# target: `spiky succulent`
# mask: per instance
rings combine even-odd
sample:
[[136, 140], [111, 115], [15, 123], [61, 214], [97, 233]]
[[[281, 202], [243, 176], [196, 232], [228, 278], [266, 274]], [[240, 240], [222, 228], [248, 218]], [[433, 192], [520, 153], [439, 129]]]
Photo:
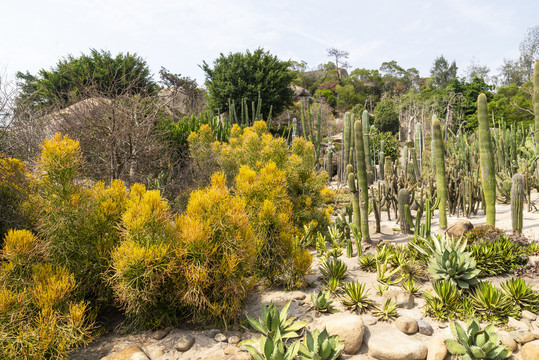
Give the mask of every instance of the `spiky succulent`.
[[325, 328], [321, 333], [317, 329], [312, 332], [307, 332], [303, 341], [299, 349], [299, 360], [334, 360], [338, 358], [343, 351], [344, 347], [344, 342], [339, 339], [338, 336], [330, 336]]
[[283, 344], [282, 338], [276, 339], [270, 336], [262, 336], [258, 341], [260, 344], [260, 351], [251, 344], [245, 344], [245, 347], [255, 360], [272, 360], [276, 359], [285, 360], [293, 360], [296, 356], [298, 352], [300, 347], [300, 341], [295, 341], [291, 346], [287, 347]]
[[316, 294], [312, 293], [311, 296], [312, 303], [314, 308], [320, 312], [326, 312], [335, 313], [340, 312], [334, 308], [334, 302], [330, 299], [331, 295], [329, 291], [321, 291]]
[[365, 283], [361, 283], [359, 281], [346, 283], [344, 287], [345, 295], [342, 301], [345, 306], [353, 310], [356, 310], [361, 313], [369, 309], [373, 304], [368, 295], [368, 290], [365, 290]]
[[391, 302], [390, 298], [386, 300], [386, 301], [382, 307], [375, 306], [375, 310], [371, 312], [382, 321], [388, 321], [396, 319], [398, 317], [397, 308], [396, 304]]
[[342, 260], [336, 259], [331, 258], [324, 261], [320, 266], [320, 270], [324, 278], [334, 278], [340, 280], [346, 276], [347, 268], [346, 264]]
[[477, 277], [481, 271], [476, 268], [476, 262], [469, 252], [465, 252], [466, 244], [464, 241], [462, 244], [458, 243], [447, 246], [436, 250], [430, 258], [428, 269], [433, 281], [446, 280], [453, 282], [460, 288], [467, 289], [472, 286], [477, 284]]
[[273, 302], [266, 306], [262, 306], [262, 317], [257, 320], [247, 315], [247, 318], [252, 328], [257, 331], [267, 336], [271, 337], [276, 341], [280, 339], [285, 339], [299, 337], [298, 331], [302, 330], [307, 324], [307, 323], [300, 321], [295, 321], [296, 317], [288, 317], [288, 309], [290, 305], [290, 301], [285, 305], [279, 313], [279, 311]]
[[360, 269], [367, 272], [375, 272], [376, 270], [376, 259], [374, 255], [370, 254], [363, 254], [358, 257], [358, 261]]
[[526, 310], [535, 311], [539, 310], [539, 292], [533, 290], [531, 286], [524, 280], [520, 278], [512, 278], [501, 284], [501, 287], [503, 291], [513, 304], [515, 306], [520, 310]]
[[446, 339], [445, 343], [448, 350], [452, 355], [459, 355], [464, 360], [487, 359], [504, 359], [511, 355], [510, 349], [504, 346], [499, 345], [498, 335], [495, 332], [493, 323], [481, 330], [479, 323], [474, 318], [468, 322], [466, 331], [456, 322], [450, 323], [451, 331], [457, 340], [451, 339]]

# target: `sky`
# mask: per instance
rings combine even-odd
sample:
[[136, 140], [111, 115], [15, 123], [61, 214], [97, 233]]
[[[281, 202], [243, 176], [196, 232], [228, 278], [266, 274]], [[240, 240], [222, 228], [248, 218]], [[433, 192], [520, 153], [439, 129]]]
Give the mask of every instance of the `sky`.
[[109, 51], [114, 55], [120, 52], [135, 53], [146, 60], [157, 81], [159, 68], [164, 67], [174, 73], [196, 79], [200, 86], [204, 81], [204, 73], [199, 66], [204, 61], [211, 65], [219, 55], [263, 48], [283, 60], [306, 61], [309, 69], [331, 60], [326, 53], [329, 47], [349, 52], [348, 64], [353, 68], [378, 69], [383, 62], [394, 60], [405, 69], [415, 67], [422, 76], [429, 76], [434, 59], [442, 54], [450, 61], [455, 60], [459, 69], [459, 76], [465, 76], [464, 70], [473, 62], [490, 67], [493, 76], [506, 58], [515, 59], [519, 56], [519, 44], [524, 39], [527, 29], [539, 24], [539, 1], [462, 0], [414, 1], [399, 0], [355, 1], [213, 0], [4, 0], [1, 7], [0, 26], [0, 73], [12, 78], [17, 71], [37, 73], [39, 69], [52, 69], [59, 60], [69, 55], [78, 56], [92, 48]]

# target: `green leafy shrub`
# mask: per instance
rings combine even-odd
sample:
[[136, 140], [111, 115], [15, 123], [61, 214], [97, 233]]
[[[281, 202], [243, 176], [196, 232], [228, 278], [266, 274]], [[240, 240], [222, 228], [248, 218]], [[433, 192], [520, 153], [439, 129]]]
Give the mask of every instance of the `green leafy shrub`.
[[381, 141], [384, 140], [384, 152], [385, 156], [390, 156], [392, 161], [396, 161], [400, 154], [399, 151], [399, 145], [397, 140], [393, 134], [389, 131], [381, 131], [377, 128], [371, 127], [369, 133], [374, 141], [374, 150], [373, 147], [372, 141], [373, 140], [369, 139], [369, 147], [371, 154], [371, 158], [375, 159], [378, 164], [378, 159], [380, 152], [381, 145]]
[[527, 262], [526, 248], [519, 244], [514, 242], [504, 235], [488, 241], [476, 242], [468, 246], [468, 250], [477, 262], [477, 269], [480, 270], [480, 276], [493, 276], [502, 274], [510, 271]]
[[452, 355], [462, 356], [462, 359], [474, 360], [477, 359], [505, 359], [511, 355], [511, 350], [505, 346], [499, 345], [499, 340], [492, 323], [482, 330], [477, 320], [473, 319], [468, 322], [466, 332], [456, 321], [450, 324], [451, 330], [456, 339], [446, 339], [445, 343], [448, 350]]
[[376, 128], [383, 132], [389, 132], [395, 135], [399, 130], [399, 117], [396, 108], [395, 103], [391, 99], [386, 97], [381, 100], [376, 106], [374, 110], [374, 124]]

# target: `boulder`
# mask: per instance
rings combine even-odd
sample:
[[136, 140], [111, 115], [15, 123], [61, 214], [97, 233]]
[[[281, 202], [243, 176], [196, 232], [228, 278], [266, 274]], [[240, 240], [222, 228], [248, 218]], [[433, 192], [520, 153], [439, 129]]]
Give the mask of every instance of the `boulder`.
[[516, 320], [516, 319], [512, 317], [508, 317], [508, 324], [507, 322], [508, 327], [513, 328], [516, 330], [529, 330], [531, 327], [529, 320], [524, 319], [520, 320]]
[[171, 332], [172, 328], [173, 327], [167, 327], [167, 328], [155, 331], [153, 335], [153, 338], [156, 340], [160, 340], [166, 337]]
[[358, 352], [363, 342], [365, 327], [362, 318], [356, 314], [344, 313], [339, 313], [319, 318], [313, 326], [321, 331], [325, 328], [330, 335], [337, 335], [340, 339], [344, 341], [344, 354], [351, 355]]
[[523, 345], [520, 351], [521, 356], [523, 360], [535, 360], [539, 359], [539, 340], [535, 340], [527, 343]]
[[373, 327], [367, 342], [368, 351], [368, 355], [379, 360], [422, 360], [426, 359], [428, 351], [426, 346], [422, 341], [415, 337], [406, 335], [392, 327]]
[[414, 297], [410, 293], [403, 289], [399, 287], [394, 286], [390, 286], [389, 289], [384, 292], [384, 303], [387, 299], [391, 299], [395, 303], [398, 308], [412, 309], [414, 306]]
[[447, 349], [445, 345], [444, 341], [441, 337], [437, 336], [436, 336], [429, 341], [427, 345], [428, 349], [428, 351], [427, 360], [444, 360], [447, 355]]
[[537, 315], [527, 310], [523, 310], [525, 311], [522, 311], [522, 318], [527, 320], [532, 321], [536, 320], [537, 316]]
[[532, 341], [535, 340], [535, 334], [529, 331], [525, 330], [518, 330], [516, 331], [512, 331], [509, 333], [510, 335], [517, 343], [524, 344]]
[[406, 334], [415, 334], [418, 330], [418, 324], [416, 320], [412, 318], [406, 316], [402, 316], [398, 318], [397, 318], [395, 322], [397, 328], [401, 331]]
[[461, 220], [452, 225], [446, 230], [446, 234], [451, 237], [458, 239], [468, 231], [472, 229], [473, 229], [474, 225], [468, 220]]
[[150, 360], [146, 354], [137, 346], [130, 346], [119, 352], [109, 355], [105, 357], [101, 358], [101, 360]]
[[515, 351], [517, 349], [518, 345], [510, 334], [504, 331], [498, 333], [498, 337], [501, 344], [508, 347], [511, 351]]

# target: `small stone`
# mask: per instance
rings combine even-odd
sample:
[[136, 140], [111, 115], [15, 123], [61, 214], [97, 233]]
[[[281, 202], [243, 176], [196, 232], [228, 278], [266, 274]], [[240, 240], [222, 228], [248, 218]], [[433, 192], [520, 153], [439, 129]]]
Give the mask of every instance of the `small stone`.
[[523, 360], [535, 360], [539, 359], [539, 340], [535, 340], [527, 343], [523, 345], [520, 351], [521, 356]]
[[511, 336], [517, 343], [524, 344], [531, 341], [535, 340], [535, 336], [532, 332], [524, 330], [516, 330], [518, 331], [513, 331], [509, 333]]
[[219, 334], [215, 335], [214, 340], [218, 342], [223, 342], [227, 341], [227, 337], [223, 334], [221, 333], [217, 333]]
[[240, 342], [240, 338], [237, 336], [232, 336], [228, 338], [228, 343], [231, 344], [236, 344]]
[[166, 337], [171, 332], [172, 328], [173, 327], [167, 327], [167, 328], [155, 331], [153, 335], [153, 339], [158, 340], [160, 340]]
[[203, 332], [204, 335], [208, 337], [213, 339], [215, 336], [221, 332], [219, 329], [210, 329], [212, 330], [207, 330]]
[[296, 300], [304, 300], [306, 298], [306, 294], [299, 292], [298, 292], [294, 294], [293, 299]]
[[194, 344], [195, 343], [195, 339], [193, 336], [189, 335], [184, 335], [179, 338], [176, 342], [174, 348], [178, 351], [184, 352], [189, 350]]
[[516, 350], [518, 346], [517, 344], [510, 334], [506, 332], [499, 332], [498, 335], [498, 337], [502, 345], [507, 346], [511, 351], [515, 351]]
[[392, 286], [384, 292], [384, 303], [387, 299], [391, 299], [393, 303], [395, 303], [398, 308], [412, 309], [414, 306], [414, 297], [410, 293], [399, 287]]
[[525, 311], [522, 311], [522, 318], [527, 320], [532, 321], [536, 320], [537, 316], [537, 315], [527, 310], [523, 310]]
[[101, 358], [101, 360], [150, 360], [146, 354], [137, 346], [131, 346], [126, 348], [119, 352]]
[[416, 320], [412, 318], [404, 316], [397, 318], [395, 322], [397, 328], [401, 331], [406, 334], [413, 334], [417, 332], [418, 330], [418, 324]]
[[433, 338], [429, 341], [427, 345], [428, 351], [427, 360], [444, 360], [447, 355], [447, 349], [443, 340], [443, 339], [438, 336]]
[[431, 336], [432, 335], [434, 331], [431, 325], [428, 323], [422, 320], [417, 320], [418, 329], [419, 333], [427, 336]]

